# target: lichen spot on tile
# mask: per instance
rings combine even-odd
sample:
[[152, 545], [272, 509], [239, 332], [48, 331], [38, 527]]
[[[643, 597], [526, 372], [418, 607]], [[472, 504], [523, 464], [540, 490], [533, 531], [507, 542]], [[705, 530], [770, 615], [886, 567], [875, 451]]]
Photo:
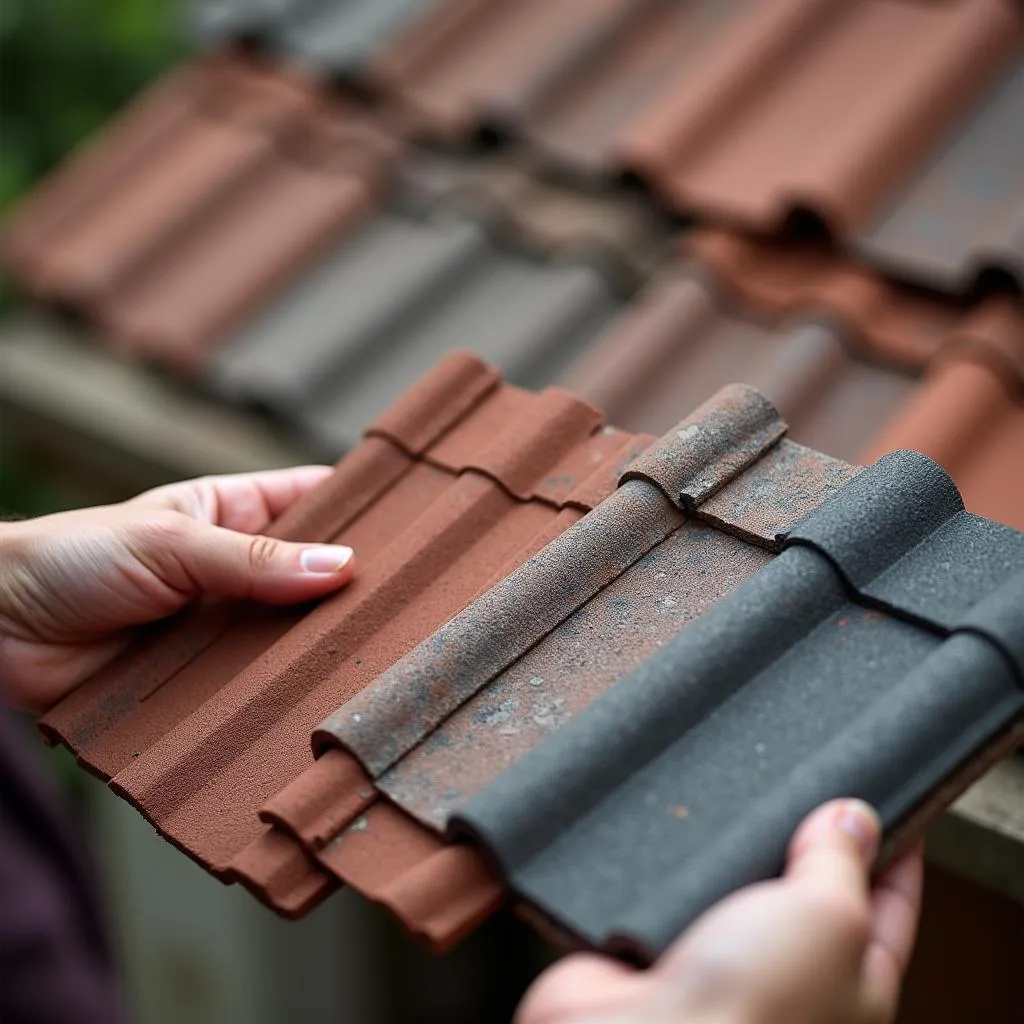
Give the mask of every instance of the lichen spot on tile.
[[688, 443], [694, 440], [700, 433], [702, 428], [697, 424], [693, 424], [681, 430], [677, 431], [677, 437], [681, 442]]

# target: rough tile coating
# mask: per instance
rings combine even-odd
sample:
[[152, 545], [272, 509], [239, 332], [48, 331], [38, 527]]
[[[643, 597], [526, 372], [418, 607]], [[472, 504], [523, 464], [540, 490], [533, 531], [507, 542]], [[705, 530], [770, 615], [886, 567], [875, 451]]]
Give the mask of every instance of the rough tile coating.
[[[781, 554], [455, 812], [454, 832], [483, 842], [517, 893], [562, 928], [591, 944], [646, 960], [654, 957], [697, 915], [734, 889], [779, 872], [792, 829], [813, 807], [834, 796], [860, 796], [878, 806], [887, 832], [897, 831], [955, 777], [1024, 720], [1024, 613], [1019, 599], [1024, 581], [1024, 536], [967, 514], [945, 473], [919, 456], [889, 456], [836, 492], [792, 531]], [[845, 584], [827, 543], [807, 547], [807, 537], [832, 521], [840, 542], [837, 509], [870, 518], [875, 497], [881, 510], [920, 503], [894, 559], [902, 584], [884, 591], [885, 612], [872, 589], [877, 574], [845, 562]], [[931, 597], [930, 571], [952, 558], [967, 565], [956, 607]], [[874, 556], [869, 539], [849, 546], [855, 557]], [[960, 529], [955, 556], [946, 545], [950, 521]], [[933, 506], [950, 514], [927, 516]]]
[[[274, 813], [277, 793], [313, 765], [308, 738], [317, 722], [574, 521], [612, 489], [623, 465], [649, 442], [602, 426], [600, 412], [562, 392], [531, 394], [501, 383], [497, 373], [469, 354], [451, 354], [370, 427], [366, 440], [339, 464], [332, 478], [271, 528], [280, 537], [350, 543], [358, 552], [361, 572], [348, 588], [312, 608], [258, 609], [236, 602], [205, 603], [158, 627], [40, 720], [50, 742], [62, 741], [136, 807], [168, 838], [219, 877], [241, 881], [283, 914], [302, 914], [338, 883], [278, 825], [289, 816]], [[329, 780], [353, 790], [352, 815], [368, 810], [359, 775], [343, 768]], [[401, 816], [389, 834], [415, 842], [418, 826]], [[309, 810], [295, 832], [316, 831], [317, 809]], [[480, 901], [490, 907], [494, 894], [481, 877]], [[463, 908], [471, 918], [482, 910], [472, 899]], [[465, 924], [440, 915], [456, 931]], [[454, 878], [448, 867], [438, 877]]]
[[[747, 387], [733, 386], [722, 391], [622, 470], [618, 491], [486, 593], [323, 722], [314, 735], [314, 744], [340, 766], [339, 756], [355, 756], [383, 794], [429, 826], [443, 831], [450, 815], [506, 767], [516, 761], [767, 562], [780, 534], [849, 480], [854, 468], [781, 439], [785, 427], [767, 400]], [[303, 804], [327, 806], [331, 772], [312, 773], [287, 796], [296, 806], [290, 820], [301, 821]], [[339, 804], [354, 806], [347, 789], [336, 796]], [[321, 842], [319, 834], [307, 829], [303, 839]], [[324, 778], [316, 797], [314, 773]]]

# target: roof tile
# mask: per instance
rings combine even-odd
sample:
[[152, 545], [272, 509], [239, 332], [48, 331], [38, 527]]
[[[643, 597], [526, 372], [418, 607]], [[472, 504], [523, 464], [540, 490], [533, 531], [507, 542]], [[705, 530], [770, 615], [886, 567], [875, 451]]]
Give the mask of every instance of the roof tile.
[[356, 77], [382, 46], [386, 45], [427, 9], [433, 0], [289, 0], [274, 2], [246, 0], [201, 0], [192, 5], [190, 20], [193, 33], [202, 43], [215, 44], [236, 41], [256, 43], [283, 57], [296, 58], [308, 66], [332, 74]]
[[486, 124], [519, 134], [561, 166], [591, 178], [628, 170], [641, 174], [677, 209], [695, 210], [765, 229], [779, 224], [794, 210], [811, 210], [844, 238], [865, 226], [948, 135], [1020, 48], [1019, 16], [1010, 0], [956, 0], [941, 4], [877, 0], [852, 5], [829, 0], [771, 0], [761, 3], [696, 0], [675, 4], [621, 2], [483, 3], [453, 0], [436, 8], [415, 31], [381, 54], [368, 77], [401, 97], [433, 134], [465, 138]]
[[421, 218], [385, 211], [344, 240], [302, 281], [210, 358], [209, 382], [224, 395], [258, 401], [296, 423], [321, 449], [333, 453], [347, 449], [358, 436], [362, 426], [451, 347], [470, 348], [504, 369], [512, 381], [537, 387], [559, 371], [610, 319], [623, 302], [598, 259], [566, 259], [552, 265], [527, 252], [496, 245], [484, 224], [459, 216]]
[[348, 223], [367, 213], [397, 151], [397, 144], [385, 131], [341, 98], [317, 94], [306, 80], [264, 70], [247, 60], [225, 57], [195, 64], [153, 87], [88, 151], [59, 172], [13, 223], [6, 253], [17, 278], [35, 292], [85, 309], [124, 347], [148, 352], [191, 372], [202, 359], [204, 346], [308, 262]]
[[[872, 525], [876, 497], [886, 506], [942, 507], [950, 493], [959, 540], [950, 548], [947, 518], [918, 519], [902, 540], [880, 528], [877, 537], [891, 545], [901, 580], [879, 597], [857, 561], [876, 556], [873, 538], [849, 547], [843, 581], [820, 550], [791, 546], [590, 705], [454, 810], [456, 834], [482, 840], [518, 894], [585, 942], [647, 959], [656, 955], [699, 913], [737, 887], [778, 873], [791, 832], [810, 809], [832, 796], [859, 795], [879, 807], [888, 833], [894, 838], [919, 809], [953, 797], [949, 782], [1024, 722], [1024, 622], [1018, 596], [1024, 581], [1024, 535], [963, 513], [948, 478], [920, 455], [887, 456], [832, 495], [804, 523], [838, 518]], [[931, 580], [951, 562], [969, 590], [956, 593], [957, 608], [930, 600]], [[456, 745], [433, 753], [435, 762], [464, 754]], [[399, 795], [400, 803], [421, 781], [415, 777]]]
[[952, 292], [967, 292], [976, 281], [997, 272], [1010, 278], [1024, 291], [1024, 134], [1020, 130], [1020, 112], [1024, 107], [1024, 57], [1020, 57], [949, 141], [891, 202], [863, 235], [856, 249], [869, 260], [911, 279]]
[[[628, 435], [603, 430], [598, 412], [565, 394], [530, 395], [499, 383], [494, 372], [469, 355], [452, 355], [377, 423], [372, 434], [338, 465], [334, 476], [271, 528], [282, 537], [350, 542], [360, 553], [361, 574], [346, 590], [311, 609], [267, 609], [230, 601], [198, 605], [156, 628], [44, 717], [40, 727], [51, 742], [62, 741], [155, 824], [163, 834], [220, 877], [243, 881], [283, 913], [300, 914], [331, 889], [332, 879], [280, 830], [263, 823], [258, 814], [265, 803], [272, 821], [275, 793], [313, 764], [308, 741], [314, 725], [481, 592], [584, 513], [582, 494], [595, 494], [595, 472], [603, 470], [607, 491], [614, 486], [612, 470], [631, 454]], [[494, 437], [487, 417], [477, 417], [497, 401], [522, 426], [505, 431], [502, 451], [477, 466], [472, 456], [486, 456]], [[555, 432], [559, 442], [542, 451], [530, 430]], [[450, 439], [461, 458], [453, 465], [443, 446]], [[569, 482], [548, 480], [553, 467]], [[576, 477], [585, 489], [574, 496]], [[419, 833], [410, 822], [411, 843]]]

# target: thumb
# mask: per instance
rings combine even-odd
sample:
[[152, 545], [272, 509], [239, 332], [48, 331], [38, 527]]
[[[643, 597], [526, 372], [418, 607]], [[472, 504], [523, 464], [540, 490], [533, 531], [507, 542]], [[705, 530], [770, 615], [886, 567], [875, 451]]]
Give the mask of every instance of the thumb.
[[796, 832], [790, 847], [786, 876], [802, 884], [817, 885], [858, 898], [867, 897], [871, 869], [878, 851], [881, 831], [878, 815], [872, 807], [861, 800], [842, 799], [827, 803], [808, 816]]
[[191, 598], [202, 594], [246, 598], [269, 604], [291, 604], [315, 599], [335, 591], [351, 579], [354, 568], [353, 549], [340, 545], [313, 545], [288, 542], [264, 536], [237, 532], [175, 514], [174, 537], [153, 537], [139, 557], [169, 586]]

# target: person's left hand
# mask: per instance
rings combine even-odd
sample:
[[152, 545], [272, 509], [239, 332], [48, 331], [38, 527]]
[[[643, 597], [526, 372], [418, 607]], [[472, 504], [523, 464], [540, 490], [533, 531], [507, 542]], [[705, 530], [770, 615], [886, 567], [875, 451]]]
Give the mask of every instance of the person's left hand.
[[330, 467], [308, 466], [264, 473], [204, 478], [154, 489], [122, 504], [78, 510], [0, 525], [0, 681], [8, 697], [26, 709], [43, 711], [117, 654], [131, 640], [132, 628], [169, 615], [203, 594], [245, 598], [273, 604], [290, 604], [324, 596], [350, 580], [353, 569], [352, 550], [344, 546], [289, 543], [260, 535], [272, 520], [331, 474]]

